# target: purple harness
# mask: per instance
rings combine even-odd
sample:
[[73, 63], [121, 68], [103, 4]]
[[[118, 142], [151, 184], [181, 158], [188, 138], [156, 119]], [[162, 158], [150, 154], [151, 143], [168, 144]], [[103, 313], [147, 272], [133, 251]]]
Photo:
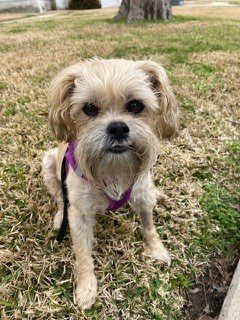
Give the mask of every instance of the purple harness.
[[[65, 158], [65, 169], [67, 174], [69, 166], [70, 165], [76, 174], [80, 177], [86, 180], [87, 180], [83, 173], [77, 165], [77, 164], [74, 157], [74, 153], [76, 146], [76, 141], [71, 141], [73, 142], [70, 142], [64, 156]], [[123, 206], [123, 205], [129, 201], [131, 194], [133, 185], [125, 191], [122, 196], [120, 200], [115, 200], [107, 196], [108, 197], [109, 205], [107, 209], [108, 210], [114, 211], [118, 209]]]

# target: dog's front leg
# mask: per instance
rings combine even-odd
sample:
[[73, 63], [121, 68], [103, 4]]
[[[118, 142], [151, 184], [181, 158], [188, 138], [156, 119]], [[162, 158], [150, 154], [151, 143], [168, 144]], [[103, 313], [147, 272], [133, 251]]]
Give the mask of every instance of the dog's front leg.
[[148, 210], [143, 208], [140, 212], [141, 219], [143, 228], [143, 234], [145, 238], [147, 244], [147, 248], [144, 254], [148, 256], [163, 262], [167, 263], [169, 267], [171, 263], [171, 259], [169, 254], [162, 243], [156, 230], [153, 221], [153, 217], [152, 210]]
[[82, 307], [82, 309], [86, 309], [90, 307], [94, 302], [96, 298], [97, 294], [97, 281], [94, 272], [94, 266], [92, 256], [93, 229], [94, 223], [94, 214], [81, 214], [78, 209], [71, 205], [69, 209], [69, 219], [70, 231], [73, 243], [73, 247], [76, 258], [75, 274], [76, 278], [76, 291], [75, 293], [76, 303]]
[[144, 255], [151, 257], [165, 263], [169, 266], [171, 264], [171, 260], [170, 256], [168, 252], [165, 248], [161, 241], [154, 225], [153, 218], [153, 211], [155, 204], [156, 206], [157, 199], [162, 198], [161, 194], [154, 186], [150, 179], [146, 179], [141, 185], [141, 183], [133, 189], [132, 196], [130, 200], [130, 204], [133, 209], [140, 214], [142, 223], [143, 231], [143, 235], [146, 241], [147, 245]]

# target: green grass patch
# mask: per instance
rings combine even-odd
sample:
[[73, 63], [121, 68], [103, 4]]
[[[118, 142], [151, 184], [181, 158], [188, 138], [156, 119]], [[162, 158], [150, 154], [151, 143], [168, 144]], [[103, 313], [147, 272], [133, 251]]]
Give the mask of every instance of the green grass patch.
[[16, 34], [25, 32], [29, 29], [28, 28], [27, 26], [17, 26], [19, 27], [15, 27], [9, 30], [8, 33], [12, 34]]
[[8, 45], [10, 44], [0, 44], [0, 52], [2, 53], [6, 53], [14, 50], [16, 47], [14, 44]]
[[35, 21], [33, 25], [34, 29], [38, 30], [47, 31], [51, 32], [52, 31], [57, 27], [61, 25], [61, 21], [56, 20], [52, 19], [51, 20]]
[[0, 91], [4, 90], [8, 87], [7, 86], [5, 83], [1, 82], [0, 83]]
[[31, 102], [31, 98], [28, 96], [21, 96], [23, 97], [19, 97], [17, 100], [18, 103], [24, 106], [25, 105]]
[[3, 101], [3, 105], [7, 105], [6, 106], [4, 110], [4, 115], [10, 117], [10, 116], [14, 116], [16, 113], [16, 103], [12, 102], [7, 102], [6, 104], [6, 101]]
[[[240, 227], [240, 214], [235, 207], [239, 204], [239, 199], [235, 198], [226, 188], [221, 187], [214, 183], [209, 183], [204, 186], [204, 194], [200, 200], [200, 203], [207, 215], [204, 219], [207, 221], [207, 219], [213, 220], [215, 225], [219, 228], [217, 233], [216, 231], [214, 240], [214, 236], [212, 244], [225, 247], [230, 244], [232, 245], [237, 243], [240, 239], [239, 231]], [[207, 232], [211, 233], [213, 231], [206, 228], [203, 234], [203, 240]]]

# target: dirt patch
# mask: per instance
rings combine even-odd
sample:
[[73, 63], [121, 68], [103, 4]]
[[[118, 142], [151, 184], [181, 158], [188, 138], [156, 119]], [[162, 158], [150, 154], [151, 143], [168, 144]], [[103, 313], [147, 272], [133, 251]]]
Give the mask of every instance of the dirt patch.
[[239, 253], [231, 262], [226, 260], [222, 258], [212, 258], [202, 275], [197, 278], [194, 284], [189, 291], [184, 293], [185, 298], [186, 302], [184, 306], [185, 320], [213, 320], [217, 319], [222, 307], [222, 305], [226, 295], [231, 282], [232, 277], [236, 268], [240, 255]]

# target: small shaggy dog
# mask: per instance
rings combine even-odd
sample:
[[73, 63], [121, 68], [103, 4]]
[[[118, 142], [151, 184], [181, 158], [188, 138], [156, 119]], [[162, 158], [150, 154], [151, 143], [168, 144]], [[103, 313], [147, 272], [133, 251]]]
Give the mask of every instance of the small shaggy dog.
[[63, 70], [54, 80], [51, 89], [51, 98], [52, 108], [50, 114], [51, 127], [59, 143], [58, 148], [47, 151], [43, 159], [43, 174], [44, 180], [51, 194], [57, 200], [58, 210], [54, 219], [54, 228], [59, 228], [63, 219], [63, 200], [61, 186], [61, 167], [63, 159], [67, 160], [65, 166], [67, 173], [66, 183], [69, 201], [68, 218], [76, 261], [76, 302], [84, 309], [89, 308], [95, 301], [97, 294], [97, 282], [94, 272], [92, 253], [94, 214], [116, 209], [128, 201], [133, 210], [140, 214], [143, 228], [143, 233], [147, 243], [147, 249], [145, 254], [170, 265], [170, 257], [163, 245], [155, 229], [153, 222], [152, 212], [160, 193], [155, 188], [151, 178], [151, 170], [157, 159], [159, 147], [159, 140], [176, 136], [178, 129], [178, 106], [164, 69], [157, 63], [150, 61], [108, 60], [94, 59], [73, 65]]

